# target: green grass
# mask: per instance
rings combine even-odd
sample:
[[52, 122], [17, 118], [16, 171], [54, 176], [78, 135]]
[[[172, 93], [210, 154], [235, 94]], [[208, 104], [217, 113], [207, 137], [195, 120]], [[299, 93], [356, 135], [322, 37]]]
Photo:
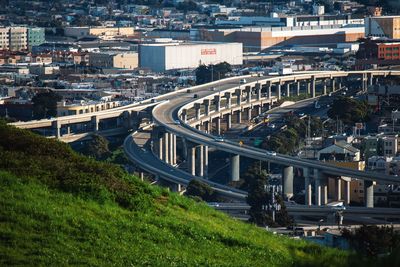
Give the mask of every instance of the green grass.
[[0, 266], [64, 266], [68, 265], [113, 266], [346, 266], [353, 265], [358, 259], [354, 254], [280, 236], [273, 235], [252, 225], [238, 221], [193, 200], [141, 182], [137, 178], [129, 176], [114, 165], [97, 162], [74, 153], [67, 145], [40, 137], [25, 131], [7, 127], [0, 121]]

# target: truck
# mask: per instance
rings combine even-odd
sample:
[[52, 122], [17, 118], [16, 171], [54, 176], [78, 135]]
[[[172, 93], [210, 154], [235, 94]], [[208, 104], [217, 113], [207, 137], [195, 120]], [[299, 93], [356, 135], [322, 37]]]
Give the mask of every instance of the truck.
[[283, 67], [279, 69], [279, 74], [282, 75], [288, 75], [293, 73], [293, 71], [291, 67]]

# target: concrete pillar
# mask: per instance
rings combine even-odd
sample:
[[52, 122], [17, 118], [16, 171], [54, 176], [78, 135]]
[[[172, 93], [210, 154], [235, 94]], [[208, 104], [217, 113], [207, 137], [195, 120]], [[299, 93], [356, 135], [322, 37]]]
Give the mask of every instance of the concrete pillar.
[[231, 108], [231, 94], [230, 92], [226, 92], [225, 94], [226, 102], [226, 107], [227, 109]]
[[345, 195], [344, 200], [346, 205], [350, 204], [351, 198], [350, 199], [351, 191], [351, 181], [344, 181], [345, 183]]
[[251, 103], [251, 88], [250, 86], [246, 86], [245, 89], [246, 95], [246, 99], [247, 103]]
[[236, 103], [239, 107], [241, 104], [241, 89], [236, 89], [235, 92], [236, 98], [237, 96], [237, 101]]
[[261, 98], [261, 85], [260, 83], [256, 83], [255, 85], [256, 95], [257, 98], [255, 99], [260, 100]]
[[173, 193], [174, 192], [178, 193], [182, 191], [182, 187], [181, 184], [177, 183], [173, 183], [170, 185], [170, 189]]
[[204, 129], [206, 133], [210, 133], [211, 129], [211, 125], [210, 121], [205, 121], [204, 124]]
[[67, 135], [70, 135], [71, 131], [71, 127], [69, 126], [67, 126]]
[[271, 98], [272, 96], [272, 87], [271, 83], [268, 83], [267, 87], [268, 89], [268, 98]]
[[198, 145], [196, 148], [196, 176], [203, 177], [203, 169], [204, 165], [203, 158], [203, 147], [202, 145]]
[[248, 121], [251, 121], [252, 117], [252, 110], [250, 107], [246, 109], [247, 111], [247, 116], [246, 117]]
[[342, 181], [340, 177], [339, 177], [337, 178], [336, 179], [336, 183], [337, 181], [336, 188], [337, 188], [336, 193], [336, 200], [339, 201], [342, 199], [341, 192]]
[[52, 128], [54, 129], [55, 135], [56, 138], [60, 138], [61, 136], [61, 124], [56, 118], [56, 120], [52, 122]]
[[277, 94], [276, 92], [277, 96], [277, 99], [280, 100], [281, 98], [281, 85], [279, 82], [277, 85]]
[[218, 95], [214, 96], [214, 101], [216, 112], [219, 112], [220, 110], [220, 97], [221, 96]]
[[262, 105], [260, 104], [261, 105], [257, 105], [257, 110], [256, 108], [257, 112], [257, 116], [258, 115], [262, 114]]
[[335, 92], [336, 90], [336, 83], [335, 78], [332, 78], [331, 80], [331, 84], [332, 92]]
[[237, 113], [237, 123], [241, 123], [242, 117], [242, 115], [241, 117], [242, 114], [241, 110], [238, 110]]
[[316, 80], [315, 76], [312, 76], [311, 83], [311, 94], [312, 98], [315, 98], [316, 96]]
[[99, 131], [99, 120], [98, 116], [92, 116], [91, 119], [91, 123], [93, 127], [93, 131], [95, 132]]
[[168, 143], [168, 148], [169, 146], [168, 152], [169, 164], [174, 165], [174, 153], [175, 149], [174, 140], [174, 135], [170, 133], [168, 135], [169, 138]]
[[373, 75], [374, 74], [370, 73], [368, 75], [368, 85], [371, 86], [373, 85]]
[[230, 158], [230, 180], [233, 181], [239, 181], [240, 177], [240, 157], [241, 156], [232, 154]]
[[181, 118], [183, 122], [187, 122], [187, 110], [185, 109], [183, 110], [182, 111]]
[[198, 120], [200, 119], [201, 113], [201, 104], [199, 103], [194, 103], [195, 114], [195, 118]]
[[307, 95], [310, 96], [311, 94], [311, 82], [307, 82]]
[[[315, 205], [320, 206], [321, 206], [321, 196], [322, 198], [321, 193], [322, 189], [320, 188], [322, 187], [321, 183], [321, 179], [318, 178], [320, 177], [314, 177], [315, 179]], [[315, 173], [315, 170], [314, 171]]]
[[286, 83], [286, 97], [290, 97], [290, 83]]
[[321, 201], [322, 205], [327, 205], [328, 203], [328, 177], [324, 174], [321, 175], [322, 180], [321, 185]]
[[204, 178], [208, 178], [208, 146], [203, 146], [203, 176]]
[[169, 133], [167, 132], [165, 132], [163, 138], [163, 160], [167, 163], [169, 163], [169, 152], [170, 154], [169, 148], [170, 150], [169, 141]]
[[177, 158], [176, 149], [177, 151], [176, 146], [176, 135], [172, 135], [173, 148], [172, 153], [172, 164], [175, 165], [177, 164]]
[[210, 110], [210, 101], [209, 99], [205, 99], [203, 102], [205, 109], [205, 116], [209, 116]]
[[142, 180], [140, 181], [144, 181], [144, 172], [139, 172], [139, 178]]
[[287, 167], [286, 166], [283, 170], [283, 195], [284, 199], [290, 199], [293, 195], [293, 178], [294, 176], [293, 171], [293, 167], [291, 166]]
[[158, 153], [158, 158], [159, 156], [160, 160], [163, 160], [164, 158], [164, 154], [163, 152], [164, 148], [163, 141], [164, 143], [164, 139], [161, 135], [158, 139], [158, 149], [157, 147]]
[[196, 175], [196, 147], [194, 144], [187, 142], [187, 168], [189, 173], [194, 176]]
[[364, 181], [364, 194], [365, 206], [368, 208], [373, 208], [374, 206], [374, 183], [373, 181], [365, 180]]
[[226, 113], [227, 128], [227, 130], [232, 128], [232, 115], [233, 114], [229, 113], [227, 115]]
[[219, 135], [221, 134], [221, 119], [222, 118], [219, 117], [215, 118], [216, 122], [216, 134]]
[[328, 81], [324, 80], [323, 95], [327, 95], [327, 82]]
[[303, 175], [305, 179], [305, 205], [311, 206], [312, 204], [312, 186], [311, 182], [310, 171], [308, 168], [304, 168], [303, 171]]
[[298, 97], [300, 94], [301, 85], [299, 81], [297, 81], [297, 84], [296, 93]]

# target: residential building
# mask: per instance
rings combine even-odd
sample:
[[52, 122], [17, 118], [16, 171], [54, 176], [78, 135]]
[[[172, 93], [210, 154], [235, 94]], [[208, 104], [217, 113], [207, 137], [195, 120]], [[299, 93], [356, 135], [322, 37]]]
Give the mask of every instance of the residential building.
[[28, 42], [28, 46], [29, 50], [31, 50], [33, 46], [37, 46], [42, 44], [45, 43], [45, 33], [44, 28], [35, 28], [29, 27], [27, 30]]
[[9, 36], [9, 50], [14, 51], [19, 51], [26, 50], [28, 49], [27, 36], [27, 28], [25, 27], [10, 27]]
[[90, 36], [102, 36], [106, 37], [125, 36], [130, 36], [134, 34], [134, 28], [132, 27], [66, 27], [64, 30], [64, 35], [67, 36], [71, 37], [80, 38]]
[[9, 48], [9, 28], [7, 27], [5, 28], [0, 28], [0, 50], [8, 50]]
[[394, 135], [390, 136], [387, 135], [382, 138], [383, 144], [383, 156], [389, 157], [393, 157], [396, 156], [400, 148], [400, 139], [398, 135]]
[[337, 141], [332, 145], [322, 149], [318, 152], [317, 156], [319, 160], [334, 161], [360, 161], [360, 150], [343, 141]]

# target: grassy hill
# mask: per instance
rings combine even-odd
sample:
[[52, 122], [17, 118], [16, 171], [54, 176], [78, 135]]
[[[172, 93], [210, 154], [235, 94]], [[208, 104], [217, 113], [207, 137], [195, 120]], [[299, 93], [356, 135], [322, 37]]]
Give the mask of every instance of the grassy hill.
[[322, 247], [306, 242], [273, 235], [252, 225], [237, 221], [202, 204], [157, 187], [150, 186], [126, 174], [117, 166], [92, 160], [75, 153], [65, 144], [37, 136], [29, 132], [9, 127], [0, 121], [0, 266], [21, 265], [37, 266], [42, 265], [60, 266], [64, 265], [119, 266], [337, 266], [362, 265], [357, 256], [351, 253]]

